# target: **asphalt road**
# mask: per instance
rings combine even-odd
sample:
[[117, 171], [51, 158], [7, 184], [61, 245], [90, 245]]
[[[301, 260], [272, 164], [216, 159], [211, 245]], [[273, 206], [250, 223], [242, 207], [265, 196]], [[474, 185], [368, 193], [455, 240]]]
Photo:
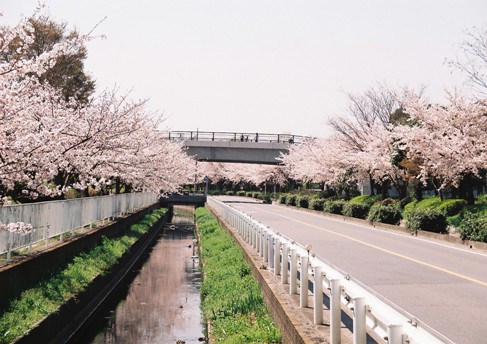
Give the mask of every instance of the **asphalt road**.
[[487, 343], [487, 254], [439, 241], [426, 240], [408, 235], [376, 229], [370, 226], [357, 224], [283, 206], [254, 203], [244, 198], [219, 197], [218, 199], [229, 202], [235, 208], [243, 211], [264, 224], [303, 245], [312, 244], [315, 254], [346, 272], [395, 304], [458, 344], [478, 344]]

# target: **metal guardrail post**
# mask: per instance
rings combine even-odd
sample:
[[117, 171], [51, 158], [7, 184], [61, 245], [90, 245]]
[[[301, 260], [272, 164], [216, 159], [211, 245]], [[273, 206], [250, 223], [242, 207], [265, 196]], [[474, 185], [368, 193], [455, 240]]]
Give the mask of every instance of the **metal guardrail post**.
[[330, 340], [331, 344], [341, 344], [341, 305], [340, 301], [341, 297], [341, 281], [338, 279], [331, 279], [330, 282]]
[[289, 251], [289, 247], [287, 243], [283, 242], [282, 247], [282, 251], [281, 270], [281, 284], [286, 284], [288, 279], [288, 271]]
[[302, 256], [300, 257], [301, 263], [300, 284], [300, 308], [304, 308], [308, 306], [308, 256]]
[[353, 344], [366, 344], [366, 308], [365, 297], [354, 297], [353, 300]]
[[263, 255], [262, 257], [265, 263], [269, 262], [268, 261], [268, 247], [269, 249], [268, 240], [268, 230], [266, 229], [264, 229], [262, 237], [263, 239]]
[[323, 274], [321, 266], [315, 266], [314, 269], [313, 297], [314, 305], [313, 303], [314, 309], [314, 324], [319, 325], [323, 324]]
[[280, 275], [281, 266], [280, 265], [280, 254], [281, 256], [280, 249], [280, 239], [277, 237], [275, 237], [274, 240], [274, 275], [276, 276]]
[[256, 230], [256, 251], [260, 256], [261, 248], [261, 231], [262, 229], [260, 225], [259, 224]]
[[268, 245], [268, 262], [269, 266], [271, 269], [274, 268], [274, 236], [273, 234], [269, 232], [267, 235]]
[[297, 292], [297, 249], [295, 248], [291, 248], [291, 252], [290, 271], [290, 282], [289, 280], [290, 286], [290, 294], [296, 294]]
[[403, 344], [403, 342], [402, 325], [398, 324], [391, 324], [387, 325], [387, 340], [388, 344]]

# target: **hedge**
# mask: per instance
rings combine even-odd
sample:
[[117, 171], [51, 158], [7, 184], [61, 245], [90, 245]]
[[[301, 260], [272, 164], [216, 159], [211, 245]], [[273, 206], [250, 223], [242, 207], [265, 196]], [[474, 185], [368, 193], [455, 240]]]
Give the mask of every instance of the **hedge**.
[[296, 199], [297, 199], [296, 195], [288, 195], [286, 202], [286, 204], [292, 206], [296, 206]]
[[487, 242], [487, 216], [480, 217], [470, 212], [465, 212], [461, 223], [459, 228], [460, 236], [462, 240], [470, 240], [474, 241]]
[[411, 230], [424, 230], [433, 232], [438, 233], [447, 233], [447, 225], [446, 216], [438, 210], [430, 209], [413, 209], [407, 213], [406, 220], [406, 227]]
[[341, 200], [338, 200], [334, 201], [325, 201], [323, 207], [323, 211], [328, 213], [337, 214], [341, 215], [343, 210], [344, 204], [345, 206], [346, 202]]
[[345, 216], [357, 218], [362, 219], [366, 219], [370, 208], [368, 205], [359, 203], [353, 203], [347, 202], [343, 207], [342, 214]]
[[367, 220], [371, 222], [377, 222], [390, 224], [394, 225], [398, 225], [402, 218], [401, 213], [397, 206], [393, 204], [388, 205], [380, 204], [376, 204], [371, 207]]
[[321, 211], [323, 211], [323, 208], [325, 200], [323, 199], [311, 199], [309, 203], [309, 209]]
[[307, 196], [299, 196], [298, 198], [297, 196], [296, 202], [297, 206], [302, 208], [306, 208], [306, 210], [309, 206], [309, 197]]

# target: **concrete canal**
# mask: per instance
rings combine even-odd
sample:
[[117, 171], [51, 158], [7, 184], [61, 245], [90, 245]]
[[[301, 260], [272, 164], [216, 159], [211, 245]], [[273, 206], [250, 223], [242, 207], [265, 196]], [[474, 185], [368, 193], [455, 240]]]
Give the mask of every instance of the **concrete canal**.
[[94, 319], [90, 321], [91, 325], [74, 339], [71, 343], [187, 343], [185, 344], [205, 342], [204, 327], [201, 316], [200, 305], [200, 294], [201, 276], [194, 243], [194, 211], [193, 207], [175, 206], [172, 222], [167, 225], [157, 243], [148, 254], [148, 258], [132, 280], [120, 288], [109, 306]]

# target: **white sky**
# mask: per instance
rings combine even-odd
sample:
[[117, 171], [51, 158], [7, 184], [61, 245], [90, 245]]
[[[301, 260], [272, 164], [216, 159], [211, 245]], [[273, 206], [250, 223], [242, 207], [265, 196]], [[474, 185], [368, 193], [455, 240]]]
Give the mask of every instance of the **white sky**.
[[[102, 18], [107, 17], [94, 33], [98, 35], [105, 34], [108, 39], [92, 41], [88, 45], [89, 56], [85, 68], [96, 80], [99, 89], [117, 87], [131, 91], [134, 99], [150, 98], [149, 108], [165, 112], [167, 126], [174, 130], [225, 131], [273, 133], [290, 133], [301, 135], [326, 136], [329, 130], [326, 124], [328, 117], [346, 112], [347, 101], [344, 92], [360, 94], [377, 82], [385, 82], [392, 86], [428, 87], [426, 93], [432, 101], [443, 101], [444, 87], [461, 86], [461, 76], [445, 65], [445, 59], [455, 57], [466, 30], [474, 26], [487, 27], [487, 0], [306, 0], [302, 1], [270, 0], [82, 0], [48, 0], [49, 12], [54, 19], [68, 22], [68, 26], [87, 34]], [[34, 10], [37, 0], [0, 0], [0, 24], [15, 24], [22, 14], [29, 16]]]

